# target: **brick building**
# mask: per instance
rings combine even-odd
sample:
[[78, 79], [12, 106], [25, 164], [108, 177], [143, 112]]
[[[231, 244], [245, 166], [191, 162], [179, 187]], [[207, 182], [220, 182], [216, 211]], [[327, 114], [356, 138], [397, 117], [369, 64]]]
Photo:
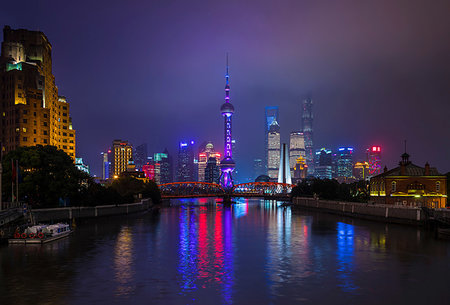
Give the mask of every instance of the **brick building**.
[[372, 201], [381, 204], [387, 204], [436, 208], [442, 208], [446, 207], [447, 201], [447, 180], [446, 176], [439, 173], [436, 168], [431, 167], [427, 162], [424, 167], [415, 165], [409, 161], [409, 155], [405, 152], [402, 156], [402, 160], [397, 167], [389, 171], [385, 168], [383, 173], [373, 177], [370, 180], [370, 196]]

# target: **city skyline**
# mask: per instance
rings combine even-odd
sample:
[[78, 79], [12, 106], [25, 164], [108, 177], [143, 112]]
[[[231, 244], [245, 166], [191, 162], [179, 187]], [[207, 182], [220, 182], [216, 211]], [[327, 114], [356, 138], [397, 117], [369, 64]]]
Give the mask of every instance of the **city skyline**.
[[[387, 9], [381, 10], [374, 4], [347, 6], [315, 4], [308, 6], [303, 2], [292, 4], [291, 13], [284, 7], [264, 2], [246, 7], [233, 2], [228, 5], [228, 18], [232, 25], [229, 29], [218, 20], [225, 20], [223, 13], [224, 4], [206, 4], [197, 11], [182, 4], [177, 7], [158, 5], [111, 6], [101, 19], [105, 25], [93, 28], [79, 20], [97, 18], [102, 7], [96, 3], [88, 13], [73, 4], [67, 5], [56, 3], [42, 4], [20, 17], [14, 4], [7, 4], [0, 14], [4, 23], [14, 29], [22, 28], [44, 32], [52, 44], [53, 68], [58, 87], [69, 98], [77, 136], [77, 155], [83, 158], [97, 176], [101, 176], [101, 152], [106, 150], [114, 138], [124, 138], [133, 143], [149, 143], [149, 152], [162, 151], [166, 146], [172, 155], [176, 155], [178, 140], [184, 138], [193, 138], [199, 143], [206, 139], [221, 144], [222, 121], [216, 109], [222, 99], [223, 81], [223, 56], [228, 51], [233, 64], [233, 98], [239, 105], [239, 112], [234, 118], [234, 129], [242, 157], [238, 161], [239, 171], [251, 173], [252, 159], [264, 157], [263, 111], [265, 106], [278, 105], [280, 113], [281, 142], [288, 142], [289, 132], [301, 129], [301, 100], [310, 94], [314, 102], [314, 148], [349, 146], [360, 152], [373, 145], [383, 146], [383, 166], [395, 167], [403, 150], [403, 140], [408, 140], [408, 151], [417, 164], [428, 162], [446, 172], [450, 170], [447, 157], [450, 147], [441, 141], [436, 122], [442, 122], [444, 131], [449, 127], [444, 114], [448, 109], [449, 94], [446, 89], [450, 62], [447, 56], [450, 47], [446, 39], [430, 39], [430, 37], [446, 37], [449, 26], [444, 14], [449, 4], [436, 4], [432, 7], [422, 3], [415, 5], [387, 4]], [[151, 31], [143, 36], [149, 18], [157, 25], [166, 25], [160, 32]], [[133, 13], [134, 23], [115, 22], [118, 17]], [[210, 45], [206, 55], [204, 45], [213, 36], [221, 39]], [[207, 34], [190, 34], [208, 25], [210, 29]], [[182, 42], [185, 48], [179, 51], [174, 46]], [[382, 23], [376, 23], [381, 12], [385, 18]], [[157, 17], [158, 12], [164, 12], [167, 20]], [[280, 21], [273, 31], [267, 31], [276, 21]], [[257, 133], [247, 133], [249, 123]], [[191, 21], [196, 16], [204, 16], [196, 23]], [[237, 35], [239, 28], [245, 28], [244, 35]], [[326, 29], [332, 28], [335, 35], [328, 35]], [[379, 24], [379, 32], [375, 32], [373, 24]], [[272, 8], [271, 19], [264, 18]], [[62, 16], [69, 16], [68, 22], [62, 22]], [[191, 117], [203, 118], [198, 124]], [[352, 17], [359, 15], [364, 17], [356, 21]], [[175, 22], [181, 15], [185, 13], [180, 23]], [[130, 49], [136, 50], [136, 54], [128, 55]], [[173, 41], [165, 40], [172, 33]], [[297, 19], [295, 13], [306, 17]], [[426, 31], [421, 27], [428, 24]]]

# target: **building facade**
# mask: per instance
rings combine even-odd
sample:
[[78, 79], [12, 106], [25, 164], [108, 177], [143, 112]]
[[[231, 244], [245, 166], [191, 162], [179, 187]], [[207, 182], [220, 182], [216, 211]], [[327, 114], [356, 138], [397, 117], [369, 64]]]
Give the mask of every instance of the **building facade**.
[[144, 143], [136, 147], [134, 155], [134, 159], [136, 167], [138, 170], [142, 170], [143, 165], [145, 165], [147, 161], [148, 154], [147, 143]]
[[272, 179], [277, 179], [279, 170], [280, 158], [281, 149], [280, 136], [280, 127], [275, 119], [270, 126], [268, 134], [268, 157], [267, 161], [268, 171], [268, 176]]
[[297, 132], [292, 132], [290, 133], [289, 154], [289, 162], [292, 178], [294, 175], [294, 170], [298, 158], [303, 157], [303, 159], [306, 155], [305, 146], [305, 140], [303, 132], [299, 132], [295, 131]]
[[177, 167], [177, 176], [176, 180], [179, 182], [183, 182], [194, 181], [194, 140], [189, 142], [180, 142], [179, 147]]
[[154, 160], [155, 162], [160, 164], [159, 169], [159, 173], [160, 177], [159, 180], [161, 184], [173, 182], [172, 167], [172, 161], [168, 151], [166, 147], [163, 153], [155, 153], [154, 156]]
[[0, 139], [5, 153], [21, 146], [52, 145], [66, 152], [75, 161], [75, 133], [70, 115], [70, 106], [65, 96], [59, 96], [52, 70], [52, 47], [44, 33], [37, 31], [30, 31], [23, 29], [14, 30], [5, 25], [3, 32], [3, 40], [0, 61]]
[[[112, 147], [111, 151], [112, 155], [111, 164], [111, 178], [115, 178], [119, 177], [121, 173], [126, 172], [130, 159], [133, 160], [133, 148], [131, 144], [127, 141], [117, 139], [112, 142]], [[133, 164], [134, 166], [134, 161]]]
[[[325, 148], [321, 148], [323, 149], [318, 150], [315, 155], [316, 157], [315, 164], [316, 162], [315, 169], [315, 177], [319, 179], [332, 179], [333, 177], [333, 160], [332, 151]], [[309, 167], [308, 165], [308, 169], [309, 171]]]
[[306, 163], [308, 167], [308, 174], [313, 175], [315, 170], [314, 165], [314, 156], [313, 133], [313, 114], [312, 110], [313, 106], [313, 102], [311, 98], [307, 98], [303, 100], [302, 107], [302, 125], [304, 137], [305, 145], [305, 155]]
[[201, 148], [198, 157], [198, 181], [202, 182], [206, 181], [205, 178], [205, 170], [209, 161], [210, 158], [214, 157], [219, 167], [220, 163], [221, 154], [215, 151], [212, 143], [208, 142], [205, 146]]
[[270, 131], [270, 127], [274, 121], [279, 122], [279, 107], [277, 106], [269, 106], [265, 107], [265, 115], [264, 124], [265, 124], [264, 128], [265, 132], [264, 136], [265, 140], [264, 149], [264, 158], [265, 162], [264, 164], [265, 172], [263, 173], [267, 174], [268, 173], [269, 163], [268, 164], [269, 156], [268, 158], [269, 152], [269, 144], [268, 139], [269, 139], [268, 135]]
[[353, 177], [353, 153], [354, 149], [351, 147], [339, 147], [336, 156], [336, 177], [344, 181]]
[[371, 177], [377, 175], [381, 173], [381, 147], [379, 146], [373, 146], [369, 148], [368, 148], [366, 152], [367, 154], [367, 161], [369, 165], [369, 169], [368, 176]]
[[434, 208], [445, 208], [447, 204], [447, 177], [439, 173], [437, 169], [432, 167], [427, 163], [422, 167], [415, 165], [409, 161], [409, 155], [404, 153], [398, 167], [388, 171], [386, 167], [383, 173], [375, 176], [370, 179], [370, 197], [375, 203]]
[[220, 171], [220, 162], [218, 162], [219, 158], [213, 156], [208, 158], [207, 164], [204, 170], [204, 182], [215, 183], [219, 183]]

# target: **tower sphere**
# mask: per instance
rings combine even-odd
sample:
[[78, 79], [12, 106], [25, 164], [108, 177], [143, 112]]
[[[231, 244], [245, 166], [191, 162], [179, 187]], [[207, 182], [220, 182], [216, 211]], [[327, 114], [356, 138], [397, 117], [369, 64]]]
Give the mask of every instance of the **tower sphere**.
[[230, 116], [231, 115], [234, 113], [234, 108], [232, 104], [227, 102], [223, 104], [220, 109], [222, 115]]

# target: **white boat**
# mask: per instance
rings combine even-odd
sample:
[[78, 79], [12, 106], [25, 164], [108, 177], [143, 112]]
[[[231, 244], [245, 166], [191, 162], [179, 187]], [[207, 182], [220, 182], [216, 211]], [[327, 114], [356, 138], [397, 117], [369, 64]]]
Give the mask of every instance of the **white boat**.
[[41, 244], [49, 242], [66, 237], [72, 232], [69, 225], [65, 223], [59, 223], [51, 225], [45, 225], [41, 224], [29, 227], [25, 229], [23, 233], [16, 232], [14, 235], [14, 238], [9, 239], [8, 242], [10, 244]]

